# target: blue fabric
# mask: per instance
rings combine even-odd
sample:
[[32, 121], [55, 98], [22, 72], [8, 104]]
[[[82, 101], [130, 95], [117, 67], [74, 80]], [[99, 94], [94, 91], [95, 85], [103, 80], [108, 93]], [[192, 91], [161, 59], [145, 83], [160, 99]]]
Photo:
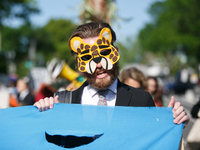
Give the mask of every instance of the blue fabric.
[[58, 150], [67, 149], [48, 142], [45, 138], [45, 132], [51, 135], [60, 135], [67, 136], [65, 135], [84, 136], [92, 136], [100, 134], [104, 134], [99, 138], [91, 143], [74, 148], [74, 150], [124, 150], [134, 149], [135, 150], [148, 150], [146, 149], [156, 150], [160, 149], [165, 150], [177, 150], [182, 134], [183, 124], [177, 125], [173, 123], [172, 108], [152, 107], [124, 107], [88, 106], [77, 104], [55, 104], [53, 109], [47, 111], [39, 112], [37, 108], [33, 106], [27, 106], [3, 109], [0, 110], [0, 149], [13, 150], [21, 150], [25, 149], [30, 150], [41, 150], [39, 149]]

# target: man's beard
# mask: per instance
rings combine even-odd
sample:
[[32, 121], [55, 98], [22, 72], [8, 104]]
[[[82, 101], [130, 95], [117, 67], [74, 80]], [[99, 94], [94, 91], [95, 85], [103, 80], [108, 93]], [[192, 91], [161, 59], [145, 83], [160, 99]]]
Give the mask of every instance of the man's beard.
[[102, 70], [104, 70], [103, 68], [99, 69], [99, 70], [97, 68], [93, 74], [83, 73], [84, 77], [86, 78], [88, 82], [93, 88], [98, 89], [105, 89], [111, 86], [117, 77], [119, 72], [119, 68], [118, 63], [116, 63], [112, 66], [114, 67], [110, 70], [107, 70], [107, 73], [109, 77], [110, 75], [110, 79], [109, 82], [107, 78], [106, 80], [107, 77], [102, 79], [97, 79], [101, 82], [96, 82], [96, 73], [94, 73], [98, 70], [98, 71]]

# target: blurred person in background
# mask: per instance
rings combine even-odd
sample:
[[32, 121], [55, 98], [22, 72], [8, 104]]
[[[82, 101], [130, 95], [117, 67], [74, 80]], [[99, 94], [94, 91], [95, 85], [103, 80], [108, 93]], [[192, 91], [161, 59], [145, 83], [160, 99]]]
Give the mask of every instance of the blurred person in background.
[[18, 77], [18, 75], [14, 73], [13, 73], [9, 75], [9, 79], [8, 88], [9, 93], [15, 98], [17, 97], [17, 93], [16, 84]]
[[6, 86], [4, 83], [0, 82], [0, 109], [4, 108], [8, 108], [9, 106], [9, 95], [10, 95]]
[[28, 85], [29, 81], [28, 77], [24, 77], [24, 78], [18, 80], [16, 85], [18, 93], [17, 98], [19, 106], [32, 105], [34, 104], [35, 100], [34, 96], [31, 92]]
[[148, 79], [147, 80], [148, 92], [151, 94], [155, 104], [157, 107], [161, 107], [166, 106], [163, 101], [162, 96], [163, 94], [161, 86], [160, 88], [156, 77], [150, 76], [146, 78]]
[[193, 118], [200, 118], [200, 98], [199, 101], [193, 106], [191, 110], [191, 114]]
[[138, 69], [134, 67], [130, 68], [122, 70], [122, 71], [119, 76], [119, 80], [124, 83], [135, 88], [143, 89], [143, 90], [147, 91], [147, 82], [146, 78], [142, 72]]
[[199, 101], [195, 104], [193, 106], [191, 110], [191, 114], [194, 119], [195, 117], [195, 120], [187, 136], [187, 145], [189, 150], [200, 150], [200, 98]]
[[39, 101], [40, 99], [44, 99], [46, 97], [52, 97], [57, 90], [57, 89], [53, 87], [53, 86], [48, 84], [42, 83], [38, 92], [36, 93], [35, 98], [35, 102]]
[[8, 90], [5, 84], [4, 84], [0, 82], [0, 91], [7, 91]]
[[10, 95], [10, 107], [17, 107], [18, 105], [17, 99], [17, 95], [18, 91], [17, 93], [16, 83], [18, 78], [18, 75], [14, 73], [11, 73], [9, 76], [8, 90]]
[[12, 72], [9, 76], [5, 75], [6, 76], [0, 76], [1, 81], [0, 82], [0, 97], [1, 99], [0, 104], [0, 108], [16, 107], [18, 106], [17, 99], [17, 94], [16, 83], [18, 76], [17, 74], [13, 73]]

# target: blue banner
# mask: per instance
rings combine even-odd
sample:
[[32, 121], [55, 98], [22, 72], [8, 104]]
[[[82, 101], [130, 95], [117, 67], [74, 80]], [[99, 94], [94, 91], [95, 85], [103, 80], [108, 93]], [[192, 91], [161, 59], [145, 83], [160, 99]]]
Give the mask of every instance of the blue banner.
[[[41, 150], [39, 149], [57, 150], [70, 149], [68, 148], [64, 148], [50, 141], [51, 137], [73, 137], [76, 141], [83, 137], [87, 137], [90, 138], [100, 136], [99, 138], [86, 144], [75, 147], [74, 150], [131, 150], [148, 150], [146, 149], [155, 150], [178, 150], [179, 144], [182, 134], [183, 124], [179, 125], [173, 123], [172, 108], [156, 107], [123, 107], [89, 106], [77, 104], [55, 104], [53, 109], [43, 112], [39, 112], [37, 108], [33, 106], [27, 106], [11, 108], [1, 109], [0, 112], [0, 149], [9, 150], [24, 150], [22, 149], [31, 150]], [[63, 139], [61, 138], [61, 144]]]

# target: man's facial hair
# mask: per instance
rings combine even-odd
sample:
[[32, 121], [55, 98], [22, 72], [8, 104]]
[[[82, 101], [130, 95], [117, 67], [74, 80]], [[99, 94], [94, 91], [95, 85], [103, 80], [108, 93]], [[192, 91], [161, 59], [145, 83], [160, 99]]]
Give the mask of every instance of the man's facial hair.
[[[111, 86], [117, 77], [119, 73], [119, 68], [118, 63], [116, 63], [112, 66], [114, 67], [110, 70], [107, 70], [107, 72], [110, 77], [110, 81], [108, 83], [107, 81], [105, 82], [106, 79], [100, 79], [103, 81], [99, 83], [94, 82], [96, 81], [95, 71], [93, 74], [83, 73], [84, 77], [86, 78], [88, 82], [93, 88], [98, 89], [105, 89]], [[101, 69], [103, 69], [102, 67]]]

